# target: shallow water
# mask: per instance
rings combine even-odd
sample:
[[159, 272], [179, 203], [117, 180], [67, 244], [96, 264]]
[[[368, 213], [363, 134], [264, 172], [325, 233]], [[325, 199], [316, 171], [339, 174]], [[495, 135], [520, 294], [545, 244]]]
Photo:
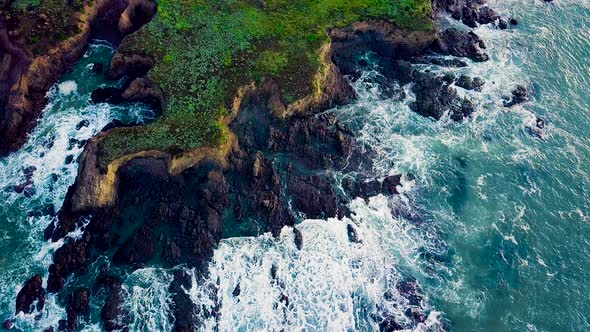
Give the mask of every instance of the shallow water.
[[[304, 220], [298, 226], [305, 243], [301, 251], [295, 248], [292, 229], [286, 228], [277, 241], [268, 234], [222, 240], [209, 266], [210, 276], [186, 290], [200, 309], [221, 305], [220, 320], [203, 316], [204, 328], [223, 330], [277, 330], [300, 326], [311, 331], [378, 330], [379, 317], [389, 315], [403, 324], [407, 318], [404, 313], [414, 306], [395, 288], [395, 284], [412, 276], [420, 284], [425, 300], [426, 322], [413, 328], [420, 331], [436, 331], [441, 328], [456, 331], [590, 331], [590, 219], [589, 178], [590, 148], [590, 0], [555, 0], [551, 5], [537, 0], [506, 0], [492, 4], [503, 14], [519, 18], [518, 27], [505, 31], [480, 26], [476, 31], [487, 43], [492, 60], [451, 71], [484, 77], [487, 83], [481, 92], [459, 91], [476, 100], [478, 110], [474, 117], [462, 123], [424, 118], [410, 111], [411, 93], [402, 100], [380, 100], [374, 86], [361, 79], [355, 85], [360, 97], [357, 103], [332, 111], [358, 133], [360, 142], [370, 146], [377, 152], [373, 173], [380, 176], [402, 173], [415, 175], [416, 180], [405, 179], [401, 196], [390, 198], [379, 196], [367, 202], [357, 199], [350, 204], [353, 214], [350, 219]], [[106, 46], [93, 46], [80, 64], [49, 92], [50, 103], [24, 148], [0, 162], [0, 218], [0, 251], [12, 254], [0, 256], [0, 312], [5, 318], [13, 314], [15, 296], [25, 280], [35, 273], [45, 274], [54, 250], [60, 245], [42, 242], [42, 231], [51, 220], [50, 216], [28, 217], [28, 212], [52, 203], [57, 210], [76, 174], [77, 162], [65, 165], [67, 155], [77, 157], [83, 148], [68, 149], [69, 137], [86, 140], [114, 118], [135, 122], [150, 114], [147, 109], [88, 104], [90, 91], [105, 82], [90, 72], [89, 62], [107, 62], [113, 51]], [[170, 271], [158, 268], [143, 268], [125, 276], [123, 287], [132, 330], [171, 330], [172, 323], [169, 318], [171, 300], [167, 288], [172, 276]], [[15, 325], [22, 330], [33, 330], [55, 324], [66, 315], [60, 300], [50, 295], [41, 321], [21, 315]], [[529, 103], [509, 109], [502, 106], [503, 99], [518, 82], [533, 90]], [[28, 197], [3, 189], [25, 182], [24, 167], [36, 166], [32, 179], [35, 191]], [[529, 132], [537, 115], [549, 124], [541, 138]], [[99, 330], [99, 303], [93, 303], [93, 312], [85, 330]], [[355, 227], [362, 243], [350, 243], [347, 233], [347, 224]], [[89, 126], [75, 130], [82, 119], [89, 120]], [[239, 299], [231, 294], [240, 285]], [[423, 69], [450, 71], [432, 66]], [[346, 176], [335, 171], [335, 180]], [[276, 279], [268, 272], [275, 266]], [[367, 71], [366, 78], [377, 73]]]
[[[13, 316], [16, 296], [22, 285], [28, 278], [38, 273], [46, 279], [47, 268], [51, 262], [52, 254], [63, 242], [52, 243], [43, 241], [43, 231], [53, 218], [50, 213], [41, 213], [59, 210], [62, 204], [69, 186], [74, 182], [78, 165], [76, 160], [83, 150], [83, 142], [91, 137], [114, 119], [129, 122], [143, 121], [153, 116], [152, 112], [141, 105], [127, 106], [113, 106], [105, 104], [92, 104], [89, 100], [91, 92], [99, 86], [110, 86], [117, 83], [108, 83], [102, 79], [102, 75], [95, 75], [92, 71], [92, 63], [101, 61], [106, 67], [113, 53], [113, 49], [108, 44], [96, 42], [88, 50], [81, 61], [68, 73], [48, 93], [49, 102], [37, 124], [24, 146], [18, 151], [0, 160], [0, 213], [0, 268], [0, 309], [3, 319]], [[33, 330], [40, 327], [52, 325], [57, 326], [57, 321], [64, 317], [65, 311], [59, 304], [59, 299], [49, 294], [45, 310], [40, 318], [35, 315], [21, 315], [15, 323], [16, 327], [23, 330]], [[21, 194], [14, 191], [12, 187], [28, 183], [23, 170], [34, 167], [30, 183]], [[82, 235], [80, 232], [74, 232], [68, 236]], [[72, 162], [66, 163], [69, 155]], [[83, 127], [81, 121], [87, 121]]]

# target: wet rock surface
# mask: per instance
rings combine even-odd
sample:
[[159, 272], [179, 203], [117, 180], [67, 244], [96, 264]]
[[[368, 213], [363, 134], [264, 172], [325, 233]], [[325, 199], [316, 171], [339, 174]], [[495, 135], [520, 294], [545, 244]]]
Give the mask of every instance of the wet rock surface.
[[103, 274], [98, 277], [95, 284], [96, 292], [102, 290], [106, 292], [105, 300], [100, 312], [100, 317], [102, 321], [104, 329], [107, 331], [121, 330], [125, 329], [124, 317], [124, 313], [122, 313], [120, 308], [122, 300], [121, 289], [121, 281], [118, 277]]
[[67, 305], [66, 309], [67, 317], [67, 331], [76, 331], [78, 324], [78, 319], [81, 317], [88, 316], [90, 312], [89, 302], [90, 298], [90, 291], [85, 288], [79, 288], [67, 297]]
[[[45, 298], [46, 294], [45, 290], [42, 286], [42, 279], [40, 275], [35, 275], [27, 281], [23, 287], [19, 292], [16, 299], [16, 313], [22, 312], [27, 313], [31, 313], [35, 310], [39, 311], [43, 309], [45, 302]], [[32, 304], [37, 303], [34, 305]]]
[[472, 31], [466, 31], [455, 28], [449, 28], [442, 32], [440, 39], [437, 42], [434, 47], [435, 50], [443, 54], [461, 57], [465, 57], [478, 62], [486, 61], [490, 58], [484, 51], [486, 48], [484, 41]]
[[528, 92], [527, 88], [521, 85], [517, 85], [512, 92], [512, 96], [506, 99], [509, 99], [505, 101], [504, 104], [505, 107], [510, 107], [524, 103], [529, 100], [528, 99]]
[[[69, 70], [83, 54], [91, 39], [95, 38], [112, 41], [116, 45], [126, 35], [138, 29], [154, 15], [156, 10], [155, 2], [148, 0], [104, 0], [97, 1], [91, 12], [81, 13], [85, 18], [81, 20], [77, 30], [60, 41], [56, 47], [47, 48], [46, 54], [33, 54], [23, 39], [19, 37], [19, 24], [9, 24], [4, 15], [0, 15], [0, 77], [4, 78], [0, 82], [0, 156], [4, 156], [24, 145], [27, 133], [34, 128], [36, 121], [47, 101], [46, 93], [62, 74]], [[92, 67], [98, 72], [101, 68], [97, 65]], [[118, 24], [124, 21], [128, 24]]]
[[[243, 98], [240, 109], [229, 125], [238, 140], [223, 160], [205, 158], [180, 172], [170, 174], [171, 157], [139, 157], [126, 162], [118, 171], [114, 206], [83, 210], [73, 209], [77, 183], [70, 190], [57, 222], [46, 228], [45, 237], [57, 242], [79, 226], [83, 235], [78, 238], [65, 238], [64, 245], [54, 253], [47, 286], [48, 292], [60, 292], [71, 274], [84, 275], [99, 255], [108, 255], [114, 265], [130, 271], [157, 262], [165, 267], [192, 266], [202, 275], [215, 247], [224, 236], [226, 223], [256, 223], [262, 232], [269, 232], [277, 238], [285, 226], [294, 226], [302, 215], [308, 218], [342, 217], [347, 215], [346, 203], [352, 198], [361, 197], [367, 199], [376, 195], [395, 195], [401, 182], [400, 175], [377, 179], [371, 177], [371, 149], [357, 145], [354, 131], [340, 123], [332, 113], [304, 112], [280, 120], [275, 117], [273, 104], [279, 99], [275, 83], [268, 79]], [[484, 84], [476, 78], [446, 77], [418, 70], [416, 65], [426, 61], [442, 67], [461, 67], [467, 65], [464, 59], [437, 59], [431, 51], [482, 62], [488, 59], [483, 41], [473, 33], [450, 28], [442, 32], [438, 38], [432, 33], [413, 33], [391, 30], [364, 22], [349, 29], [335, 29], [329, 33], [334, 42], [333, 61], [340, 73], [354, 80], [359, 78], [360, 69], [371, 65], [358, 55], [370, 50], [376, 54], [377, 84], [382, 87], [382, 98], [403, 98], [400, 86], [411, 83], [417, 101], [410, 107], [421, 115], [438, 119], [446, 114], [458, 121], [471, 115], [474, 105], [458, 95], [453, 83], [466, 89], [478, 90]], [[87, 315], [89, 296], [105, 294], [100, 316], [106, 331], [126, 329], [128, 321], [120, 306], [123, 300], [121, 280], [114, 276], [100, 275], [88, 289], [81, 288], [68, 297], [67, 318], [60, 328], [75, 329], [77, 320]], [[138, 75], [122, 89], [98, 90], [92, 94], [93, 101], [117, 103], [159, 94], [140, 75], [150, 64], [146, 58], [122, 58], [113, 62], [105, 75], [115, 77], [133, 72]], [[185, 270], [176, 270], [169, 289], [173, 296], [173, 312], [176, 331], [191, 331], [198, 325], [198, 311], [184, 290], [189, 288], [191, 281]], [[400, 322], [384, 311], [381, 330], [399, 330], [424, 321], [418, 285], [410, 283], [396, 286], [414, 307], [406, 315], [411, 324]], [[28, 282], [22, 291], [21, 307], [26, 308], [31, 299], [40, 298], [41, 290]], [[478, 6], [477, 13], [461, 13], [461, 19], [475, 18], [478, 23], [490, 21], [494, 13]], [[330, 174], [334, 171], [367, 174], [356, 178], [346, 177], [342, 184], [343, 192], [337, 188]], [[339, 81], [337, 98], [343, 102], [355, 98], [352, 87]], [[306, 248], [302, 232], [293, 227], [294, 241], [298, 249]], [[354, 243], [362, 243], [354, 225], [347, 225], [348, 239]], [[280, 283], [275, 265], [271, 271], [274, 281]], [[238, 282], [233, 295], [239, 300], [241, 290]], [[289, 298], [283, 293], [279, 300], [288, 305]], [[320, 105], [334, 105], [323, 100]]]
[[444, 114], [449, 114], [450, 118], [457, 121], [469, 116], [474, 112], [474, 105], [469, 99], [460, 97], [455, 89], [441, 77], [428, 74], [419, 73], [416, 78], [414, 87], [412, 89], [416, 96], [416, 101], [409, 105], [414, 111], [424, 116], [431, 117], [435, 119], [440, 119]]
[[486, 24], [493, 23], [500, 19], [500, 17], [497, 12], [486, 4], [486, 0], [433, 0], [433, 7], [436, 11], [449, 13], [454, 19], [459, 20], [469, 27], [474, 28], [481, 24]]

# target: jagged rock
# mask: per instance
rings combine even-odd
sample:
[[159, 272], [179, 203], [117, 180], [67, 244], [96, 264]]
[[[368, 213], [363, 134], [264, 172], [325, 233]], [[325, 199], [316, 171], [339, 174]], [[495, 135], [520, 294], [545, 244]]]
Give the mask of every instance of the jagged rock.
[[66, 302], [68, 303], [66, 308], [67, 318], [67, 331], [75, 331], [78, 325], [78, 316], [88, 316], [90, 312], [89, 310], [90, 292], [87, 288], [79, 288], [73, 293], [68, 296]]
[[49, 277], [47, 283], [47, 291], [54, 293], [60, 291], [63, 287], [65, 283], [65, 279], [74, 271], [84, 271], [87, 267], [89, 257], [90, 253], [88, 249], [89, 236], [88, 232], [85, 232], [81, 239], [65, 243], [63, 246], [56, 250], [53, 259], [54, 263], [49, 266]]
[[[46, 293], [44, 288], [42, 286], [42, 280], [41, 276], [37, 274], [29, 279], [25, 284], [18, 294], [16, 300], [16, 313], [23, 312], [28, 314], [33, 312], [35, 309], [39, 311], [43, 309], [45, 302], [45, 297]], [[36, 306], [33, 306], [34, 302], [36, 302]]]
[[489, 56], [483, 52], [486, 47], [484, 42], [476, 34], [471, 31], [467, 32], [454, 28], [449, 28], [444, 31], [435, 46], [435, 50], [444, 54], [462, 57], [466, 57], [479, 62], [488, 60]]
[[419, 114], [427, 117], [431, 117], [438, 120], [446, 113], [449, 113], [451, 119], [458, 121], [471, 115], [474, 111], [474, 106], [468, 99], [459, 97], [456, 90], [449, 85], [443, 78], [426, 73], [420, 73], [416, 75], [415, 84], [412, 89], [416, 96], [416, 101], [409, 106]]
[[[197, 321], [197, 316], [194, 308], [194, 304], [185, 290], [190, 288], [191, 284], [190, 276], [183, 270], [174, 271], [174, 279], [170, 286], [170, 291], [174, 305], [173, 313], [175, 320], [175, 330], [181, 332], [187, 332], [194, 331]], [[239, 290], [239, 283], [237, 287]]]
[[355, 228], [350, 224], [348, 224], [347, 227], [347, 233], [349, 241], [353, 243], [361, 243], [361, 242], [358, 237], [358, 235]]
[[79, 130], [84, 127], [88, 127], [90, 124], [89, 120], [85, 119], [81, 121], [76, 125], [76, 130]]
[[392, 195], [397, 194], [397, 187], [401, 182], [401, 175], [387, 176], [383, 181], [375, 180], [375, 179], [367, 181], [362, 180], [357, 180], [350, 178], [345, 178], [342, 183], [342, 186], [349, 196], [352, 198], [360, 197], [366, 199], [376, 196], [380, 194], [387, 195]]
[[461, 75], [457, 81], [454, 83], [458, 86], [468, 90], [480, 90], [486, 82], [484, 80], [478, 77], [472, 78], [468, 76], [464, 75]]
[[[94, 38], [99, 38], [113, 40], [116, 44], [123, 36], [136, 30], [155, 14], [155, 3], [149, 0], [122, 1], [118, 0], [102, 0], [95, 2], [90, 11], [78, 14], [84, 17], [80, 19], [76, 30], [66, 40], [60, 41], [56, 47], [49, 48], [50, 52], [36, 56], [27, 51], [27, 45], [22, 45], [16, 41], [17, 37], [8, 33], [8, 25], [5, 19], [4, 15], [0, 15], [0, 47], [5, 53], [0, 59], [0, 92], [0, 107], [3, 111], [0, 117], [0, 156], [4, 156], [20, 147], [25, 141], [27, 133], [34, 127], [37, 119], [46, 103], [46, 93], [62, 74], [71, 68], [84, 53], [89, 42]], [[129, 24], [119, 24], [121, 20]], [[22, 81], [26, 84], [17, 84]]]
[[100, 311], [100, 315], [105, 331], [110, 331], [119, 330], [125, 327], [121, 323], [121, 316], [120, 307], [122, 299], [121, 296], [121, 280], [117, 277], [104, 275], [100, 275], [95, 283], [99, 288], [104, 287], [107, 291], [107, 296], [104, 304]]
[[331, 183], [328, 179], [317, 176], [308, 176], [306, 177], [292, 177], [289, 179], [288, 186], [289, 193], [293, 196], [293, 202], [296, 209], [304, 213], [307, 218], [316, 219], [321, 219], [338, 216], [338, 200]]
[[511, 107], [526, 102], [528, 99], [528, 93], [527, 88], [521, 85], [517, 85], [513, 91], [512, 92], [512, 96], [510, 100], [504, 102], [504, 106], [507, 107]]
[[297, 249], [301, 250], [303, 246], [303, 236], [301, 232], [298, 228], [294, 227], [293, 229], [294, 237], [294, 241], [297, 248]]
[[92, 72], [97, 75], [101, 75], [103, 72], [104, 65], [101, 63], [93, 63], [92, 66]]

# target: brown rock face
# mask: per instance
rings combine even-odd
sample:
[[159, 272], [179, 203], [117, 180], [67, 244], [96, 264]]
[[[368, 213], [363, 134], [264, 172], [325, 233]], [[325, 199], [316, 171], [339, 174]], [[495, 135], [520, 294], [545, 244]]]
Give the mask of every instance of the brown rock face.
[[[88, 44], [93, 36], [105, 37], [116, 41], [121, 39], [124, 35], [134, 31], [151, 18], [155, 12], [156, 8], [153, 0], [97, 0], [86, 6], [80, 15], [79, 33], [70, 37], [45, 54], [34, 56], [28, 51], [26, 45], [12, 34], [2, 16], [0, 16], [0, 81], [0, 157], [17, 149], [24, 143], [27, 133], [32, 129], [37, 118], [46, 102], [45, 94], [62, 74], [72, 67], [83, 54]], [[118, 26], [121, 20], [126, 22], [121, 29], [111, 29]]]
[[[28, 314], [32, 312], [36, 309], [38, 310], [42, 310], [44, 306], [46, 293], [42, 286], [42, 279], [39, 275], [35, 275], [26, 282], [24, 286], [19, 292], [17, 296], [16, 303], [16, 313], [23, 312]], [[34, 308], [33, 303], [37, 300], [37, 304]]]

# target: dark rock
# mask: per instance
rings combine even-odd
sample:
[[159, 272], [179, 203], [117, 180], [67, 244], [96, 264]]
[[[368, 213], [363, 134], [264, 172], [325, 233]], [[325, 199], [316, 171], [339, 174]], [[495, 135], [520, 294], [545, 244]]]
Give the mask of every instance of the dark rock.
[[90, 124], [89, 120], [85, 119], [81, 121], [76, 125], [76, 130], [79, 130], [84, 127], [88, 127]]
[[461, 57], [466, 57], [479, 62], [488, 60], [489, 56], [483, 52], [486, 47], [483, 41], [473, 32], [467, 32], [454, 28], [449, 28], [444, 31], [435, 45], [435, 50], [443, 54], [451, 55]]
[[420, 306], [423, 298], [420, 294], [420, 288], [417, 282], [413, 277], [409, 279], [404, 281], [399, 282], [396, 286], [401, 295], [408, 299], [410, 305], [415, 306]]
[[517, 19], [513, 18], [512, 17], [509, 21], [511, 25], [515, 25], [514, 26], [518, 25], [518, 23], [519, 23]]
[[297, 249], [301, 250], [303, 245], [303, 236], [300, 230], [295, 227], [293, 227], [294, 239]]
[[23, 169], [23, 174], [24, 174], [26, 179], [29, 180], [31, 179], [34, 173], [37, 169], [35, 166], [30, 166]]
[[533, 135], [539, 137], [543, 137], [543, 136], [545, 132], [545, 127], [546, 125], [545, 120], [539, 117], [536, 117], [535, 123], [533, 126], [529, 126], [529, 132]]
[[174, 305], [173, 309], [173, 313], [175, 321], [175, 331], [185, 331], [187, 332], [195, 330], [195, 326], [197, 322], [197, 316], [194, 309], [195, 308], [194, 304], [184, 289], [190, 289], [191, 285], [191, 277], [183, 270], [174, 271], [174, 279], [170, 286], [170, 293], [173, 294], [172, 297]]
[[89, 309], [90, 293], [88, 289], [84, 288], [79, 288], [73, 293], [68, 296], [66, 301], [67, 303], [66, 314], [67, 312], [67, 331], [75, 331], [78, 325], [78, 316], [89, 316]]
[[337, 216], [338, 210], [338, 200], [331, 183], [328, 179], [318, 176], [295, 177], [293, 176], [289, 178], [288, 189], [293, 198], [294, 207], [298, 210], [305, 214], [306, 218], [317, 219], [323, 219]]
[[393, 195], [399, 193], [397, 192], [397, 188], [401, 183], [401, 175], [395, 175], [393, 176], [389, 176], [384, 179], [382, 183], [381, 189], [381, 193], [385, 195]]
[[484, 80], [478, 77], [472, 78], [468, 76], [464, 75], [461, 75], [457, 81], [454, 83], [458, 86], [465, 89], [470, 90], [480, 90], [483, 86], [485, 84]]
[[545, 121], [541, 118], [537, 117], [535, 123], [536, 128], [541, 129], [541, 130], [545, 128]]
[[67, 329], [67, 321], [62, 319], [58, 321], [58, 331], [66, 331]]
[[152, 237], [153, 231], [150, 226], [143, 225], [139, 230], [135, 231], [128, 241], [125, 242], [113, 257], [113, 262], [120, 265], [124, 264], [145, 263], [149, 261], [152, 257], [154, 252], [153, 238]]
[[72, 155], [68, 155], [65, 160], [66, 161], [64, 161], [66, 165], [68, 165], [72, 163], [74, 158], [74, 156]]
[[105, 330], [108, 331], [121, 330], [125, 326], [120, 324], [121, 319], [120, 305], [122, 300], [121, 295], [121, 282], [119, 278], [114, 276], [110, 276], [102, 274], [96, 279], [96, 286], [99, 288], [105, 288], [107, 295], [103, 307], [101, 308], [100, 315]]
[[[39, 275], [35, 275], [27, 281], [23, 287], [19, 292], [16, 299], [16, 313], [23, 312], [28, 314], [33, 312], [35, 309], [39, 311], [43, 309], [45, 302], [45, 298], [46, 294], [45, 290], [42, 286], [42, 279]], [[33, 304], [36, 300], [37, 303], [34, 308]]]
[[526, 102], [528, 99], [528, 93], [527, 88], [521, 85], [517, 85], [513, 91], [512, 92], [512, 97], [509, 101], [505, 101], [504, 104], [505, 107], [511, 107]]
[[384, 320], [383, 319], [379, 325], [380, 329], [381, 332], [390, 332], [404, 330], [404, 327], [396, 322], [394, 317], [388, 316], [390, 317], [386, 317]]
[[52, 216], [56, 216], [56, 213], [55, 208], [53, 204], [46, 204], [41, 207], [37, 209], [27, 212], [27, 216], [31, 217]]
[[237, 284], [232, 292], [232, 294], [234, 297], [238, 297], [239, 296], [241, 292], [240, 285], [238, 282]]
[[47, 291], [52, 292], [56, 292], [60, 291], [65, 283], [65, 278], [74, 271], [85, 271], [87, 266], [90, 253], [88, 249], [89, 233], [85, 232], [81, 239], [74, 241], [67, 242], [54, 253], [53, 259], [54, 263], [49, 267], [49, 277], [47, 283]]
[[401, 175], [387, 176], [383, 181], [375, 180], [363, 181], [365, 180], [355, 180], [351, 178], [345, 178], [342, 183], [344, 189], [350, 197], [354, 198], [359, 197], [366, 199], [380, 194], [387, 195], [394, 195], [398, 193], [396, 188], [400, 183], [401, 179]]
[[154, 67], [154, 60], [150, 57], [137, 54], [126, 54], [116, 53], [111, 62], [106, 74], [107, 78], [112, 79], [118, 79], [127, 76], [132, 79], [139, 77], [145, 76], [150, 69]]
[[123, 102], [122, 91], [118, 88], [109, 87], [104, 88], [99, 88], [95, 90], [91, 93], [91, 101], [96, 104], [101, 103], [110, 103], [115, 104]]
[[442, 58], [438, 56], [432, 56], [430, 57], [425, 57], [417, 58], [415, 61], [418, 63], [429, 63], [443, 67], [447, 67], [458, 68], [466, 67], [468, 64], [464, 61], [460, 59], [454, 58], [448, 59]]
[[92, 72], [97, 75], [101, 75], [103, 71], [104, 65], [101, 63], [93, 63], [92, 66]]
[[361, 243], [361, 242], [358, 237], [358, 235], [355, 228], [350, 224], [348, 224], [347, 227], [347, 233], [349, 241], [353, 243]]
[[419, 73], [416, 77], [415, 84], [412, 89], [416, 96], [416, 101], [409, 106], [419, 114], [427, 117], [431, 117], [438, 120], [447, 112], [453, 120], [458, 121], [471, 115], [474, 110], [473, 104], [467, 99], [462, 98], [458, 96], [457, 91], [441, 78], [433, 75], [423, 73]]
[[508, 23], [505, 19], [501, 18], [500, 18], [498, 22], [498, 27], [502, 30], [504, 30], [508, 28]]
[[3, 324], [3, 328], [7, 330], [8, 330], [12, 329], [13, 325], [13, 322], [9, 319], [5, 319], [7, 320], [4, 320]]
[[456, 76], [454, 74], [450, 73], [446, 73], [442, 78], [446, 83], [451, 84], [456, 81]]

